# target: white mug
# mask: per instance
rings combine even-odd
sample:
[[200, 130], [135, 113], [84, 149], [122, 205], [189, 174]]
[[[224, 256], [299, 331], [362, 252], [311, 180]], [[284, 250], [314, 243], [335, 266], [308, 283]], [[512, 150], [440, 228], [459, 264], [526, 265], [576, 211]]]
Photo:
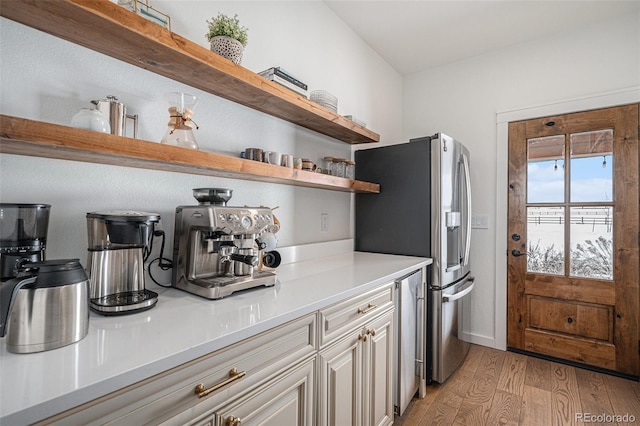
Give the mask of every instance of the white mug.
[[275, 165], [281, 165], [282, 159], [282, 154], [278, 152], [268, 152], [264, 154], [265, 162]]
[[282, 160], [281, 165], [288, 168], [293, 168], [294, 164], [294, 160], [293, 155], [289, 154], [283, 154], [282, 156]]

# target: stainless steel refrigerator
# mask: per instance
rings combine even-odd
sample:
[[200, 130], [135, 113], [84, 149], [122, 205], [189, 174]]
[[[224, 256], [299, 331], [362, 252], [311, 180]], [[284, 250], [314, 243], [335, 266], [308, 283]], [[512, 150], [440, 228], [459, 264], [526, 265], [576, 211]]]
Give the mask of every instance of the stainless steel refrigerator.
[[474, 284], [470, 263], [471, 223], [471, 187], [469, 165], [469, 153], [466, 147], [451, 137], [439, 133], [432, 136], [414, 139], [406, 143], [356, 151], [356, 179], [378, 183], [382, 186], [379, 194], [357, 194], [355, 205], [355, 249], [361, 251], [427, 257], [434, 258], [427, 279], [427, 351], [428, 357], [426, 374], [428, 379], [442, 383], [454, 372], [464, 359], [470, 344], [460, 339], [462, 320], [461, 302], [471, 294]]

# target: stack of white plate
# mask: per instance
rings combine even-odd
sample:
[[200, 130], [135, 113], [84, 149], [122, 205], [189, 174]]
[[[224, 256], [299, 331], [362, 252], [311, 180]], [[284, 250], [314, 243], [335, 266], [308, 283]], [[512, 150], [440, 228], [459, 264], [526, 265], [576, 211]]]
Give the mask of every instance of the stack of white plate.
[[326, 91], [322, 90], [315, 90], [310, 93], [310, 100], [317, 103], [322, 106], [334, 112], [337, 112], [337, 105], [338, 101], [337, 97]]
[[363, 121], [351, 115], [345, 115], [344, 117], [349, 120], [353, 121], [361, 126], [366, 128], [366, 122]]

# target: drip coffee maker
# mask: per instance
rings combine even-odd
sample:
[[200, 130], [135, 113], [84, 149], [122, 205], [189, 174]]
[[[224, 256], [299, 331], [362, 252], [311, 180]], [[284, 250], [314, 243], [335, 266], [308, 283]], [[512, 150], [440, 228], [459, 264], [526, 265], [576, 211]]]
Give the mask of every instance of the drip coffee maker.
[[3, 281], [16, 277], [22, 265], [27, 262], [39, 262], [44, 261], [50, 210], [51, 206], [47, 204], [19, 204], [1, 203], [0, 208], [0, 274]]
[[273, 236], [270, 232], [276, 232], [276, 225], [270, 208], [230, 207], [225, 204], [231, 197], [232, 191], [228, 189], [212, 188], [199, 188], [193, 190], [194, 196], [201, 204], [194, 206], [180, 206], [176, 208], [174, 235], [172, 286], [209, 299], [218, 299], [238, 291], [260, 286], [273, 286], [276, 282], [276, 273], [256, 269], [262, 251], [267, 247], [265, 235]]
[[147, 257], [155, 225], [160, 219], [159, 214], [153, 213], [115, 210], [109, 211], [87, 213], [88, 239], [88, 255], [87, 270], [90, 281], [90, 309], [105, 315], [128, 314], [152, 308], [156, 304], [158, 294], [145, 288], [144, 263]]
[[199, 128], [192, 120], [193, 111], [198, 101], [195, 96], [179, 92], [173, 92], [166, 95], [165, 97], [169, 105], [169, 117], [168, 127], [161, 143], [183, 147], [197, 150], [198, 146], [193, 131], [193, 127]]

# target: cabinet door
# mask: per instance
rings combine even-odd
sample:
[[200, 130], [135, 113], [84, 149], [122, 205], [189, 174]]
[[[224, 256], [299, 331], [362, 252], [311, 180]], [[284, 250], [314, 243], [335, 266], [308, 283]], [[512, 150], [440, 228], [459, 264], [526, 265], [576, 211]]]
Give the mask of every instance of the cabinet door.
[[216, 426], [247, 426], [251, 425], [272, 426], [313, 426], [315, 416], [315, 375], [316, 363], [314, 357], [293, 370], [278, 375], [264, 385], [259, 387], [245, 396], [237, 399], [216, 412]]
[[367, 324], [364, 332], [367, 337], [365, 344], [364, 359], [364, 424], [368, 426], [379, 426], [392, 424], [394, 418], [393, 403], [393, 311], [389, 311], [377, 319]]
[[363, 376], [362, 354], [363, 348], [361, 341], [363, 335], [361, 329], [351, 333], [333, 345], [320, 352], [319, 356], [320, 370], [319, 380], [320, 384], [318, 424], [321, 426], [361, 425]]

